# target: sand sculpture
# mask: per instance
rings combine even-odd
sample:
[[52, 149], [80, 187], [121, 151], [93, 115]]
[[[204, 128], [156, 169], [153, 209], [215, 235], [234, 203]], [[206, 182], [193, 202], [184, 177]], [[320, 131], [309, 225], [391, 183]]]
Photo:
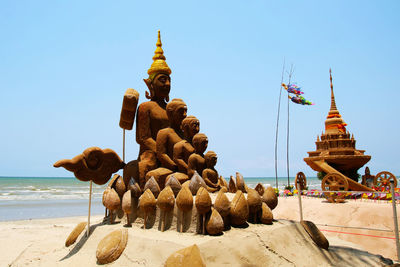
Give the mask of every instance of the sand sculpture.
[[[159, 217], [159, 230], [163, 231], [171, 227], [171, 223], [175, 223], [177, 232], [187, 232], [194, 218], [198, 217], [197, 232], [202, 234], [219, 235], [233, 226], [245, 226], [247, 222], [271, 224], [273, 220], [272, 210], [278, 204], [275, 190], [258, 185], [256, 190], [247, 187], [241, 174], [237, 172], [235, 180], [231, 175], [229, 183], [219, 174], [215, 167], [217, 163], [217, 154], [213, 151], [206, 152], [208, 145], [208, 137], [200, 132], [200, 121], [194, 116], [187, 116], [187, 107], [184, 101], [180, 99], [169, 100], [171, 70], [166, 63], [159, 33], [152, 65], [148, 71], [149, 77], [144, 81], [149, 91], [145, 95], [148, 100], [138, 105], [139, 93], [133, 89], [128, 89], [124, 95], [119, 126], [124, 130], [125, 141], [125, 130], [132, 130], [136, 115], [136, 142], [140, 145], [138, 158], [125, 164], [113, 150], [94, 147], [86, 149], [83, 153], [70, 160], [62, 160], [55, 163], [55, 167], [61, 166], [74, 173], [77, 178], [83, 181], [92, 180], [100, 185], [109, 182], [103, 194], [103, 204], [106, 210], [104, 223], [118, 223], [117, 216], [122, 220], [126, 218], [125, 227], [131, 227], [137, 218], [143, 218], [143, 229], [154, 227], [155, 220]], [[99, 243], [96, 255], [99, 264], [112, 262], [119, 257], [127, 244], [127, 229], [112, 232]], [[81, 222], [67, 239], [66, 245], [72, 245], [87, 224]], [[199, 251], [195, 245], [177, 253], [177, 255], [189, 256], [189, 261], [194, 264], [192, 256]], [[181, 266], [176, 264], [173, 254], [167, 261], [166, 266]], [[123, 168], [123, 177], [117, 174], [111, 175]], [[205, 266], [201, 259], [196, 256], [199, 266]], [[235, 194], [230, 196], [231, 202], [227, 195], [228, 191]], [[215, 192], [219, 194], [210, 195]]]

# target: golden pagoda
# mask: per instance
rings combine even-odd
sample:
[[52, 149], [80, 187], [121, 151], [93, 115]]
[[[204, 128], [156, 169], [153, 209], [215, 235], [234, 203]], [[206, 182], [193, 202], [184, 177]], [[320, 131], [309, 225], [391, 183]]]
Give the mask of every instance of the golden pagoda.
[[355, 148], [356, 142], [353, 135], [351, 135], [346, 129], [346, 124], [342, 118], [336, 106], [333, 88], [331, 70], [330, 71], [331, 101], [331, 106], [326, 120], [325, 121], [325, 132], [320, 135], [322, 136], [317, 136], [316, 147], [316, 151], [308, 152], [309, 156], [303, 160], [314, 170], [318, 172], [323, 172], [327, 173], [326, 163], [332, 168], [357, 182], [358, 178], [357, 171], [372, 158], [368, 155], [364, 155], [365, 150], [359, 150]]

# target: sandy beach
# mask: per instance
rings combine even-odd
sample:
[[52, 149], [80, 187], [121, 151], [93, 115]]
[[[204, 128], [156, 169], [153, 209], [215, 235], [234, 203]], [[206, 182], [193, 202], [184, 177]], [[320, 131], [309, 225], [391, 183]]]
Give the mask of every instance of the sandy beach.
[[[118, 266], [162, 266], [170, 254], [179, 249], [195, 244], [199, 246], [203, 258], [208, 266], [333, 266], [337, 265], [356, 266], [377, 266], [390, 263], [378, 255], [395, 260], [395, 240], [370, 236], [394, 237], [393, 232], [326, 226], [327, 225], [340, 225], [348, 227], [358, 227], [391, 230], [393, 226], [391, 204], [385, 203], [351, 201], [341, 204], [329, 204], [324, 199], [312, 198], [303, 198], [304, 219], [312, 221], [323, 231], [330, 243], [330, 249], [326, 251], [317, 247], [298, 222], [298, 197], [281, 198], [277, 207], [273, 212], [276, 220], [272, 225], [259, 225], [251, 224], [246, 228], [233, 228], [220, 236], [204, 236], [193, 233], [179, 233], [172, 228], [168, 231], [160, 232], [155, 228], [142, 230], [142, 219], [138, 218], [128, 231], [128, 244], [124, 252], [114, 264]], [[104, 217], [97, 215], [92, 217], [92, 232], [88, 240], [82, 233], [74, 245], [67, 248], [64, 244], [67, 237], [74, 227], [80, 222], [87, 220], [86, 216], [1, 222], [0, 227], [0, 248], [2, 252], [0, 259], [0, 266], [96, 266], [96, 248], [101, 239], [113, 230], [124, 228], [122, 223], [111, 225], [101, 223]], [[364, 234], [362, 235], [337, 233], [329, 231]]]

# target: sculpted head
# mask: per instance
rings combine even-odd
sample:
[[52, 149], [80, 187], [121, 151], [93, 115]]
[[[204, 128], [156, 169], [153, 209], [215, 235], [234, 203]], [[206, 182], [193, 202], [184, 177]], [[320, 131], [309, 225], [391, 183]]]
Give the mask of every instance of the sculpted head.
[[217, 162], [217, 154], [213, 151], [208, 151], [204, 156], [206, 163], [207, 167], [209, 167], [210, 168], [215, 166]]
[[200, 124], [198, 119], [194, 116], [188, 116], [184, 119], [183, 120], [181, 126], [181, 130], [182, 130], [185, 136], [185, 138], [187, 138], [191, 141], [194, 135], [198, 133]]
[[181, 127], [180, 126], [182, 122], [186, 117], [187, 115], [187, 107], [185, 103], [182, 99], [174, 99], [166, 105], [166, 112], [169, 120], [172, 127], [175, 126]]
[[195, 147], [196, 153], [198, 153], [203, 154], [207, 148], [208, 144], [208, 139], [206, 135], [202, 133], [197, 133], [197, 134], [193, 136], [192, 142], [194, 149]]
[[171, 70], [165, 61], [166, 59], [163, 52], [160, 34], [160, 31], [158, 31], [158, 36], [155, 53], [153, 57], [153, 62], [149, 70], [148, 69], [149, 78], [144, 80], [150, 92], [150, 94], [146, 91], [146, 98], [153, 100], [164, 100], [167, 102], [169, 101], [170, 83], [170, 78]]

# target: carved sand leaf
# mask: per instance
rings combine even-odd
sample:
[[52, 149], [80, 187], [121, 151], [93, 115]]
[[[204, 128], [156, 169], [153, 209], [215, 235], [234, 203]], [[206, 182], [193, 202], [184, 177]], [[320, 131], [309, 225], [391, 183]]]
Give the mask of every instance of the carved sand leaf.
[[195, 172], [190, 181], [189, 188], [192, 193], [192, 195], [196, 195], [200, 187], [208, 188], [203, 178], [195, 171]]
[[267, 187], [265, 190], [262, 198], [263, 202], [265, 202], [272, 211], [275, 207], [276, 207], [278, 203], [278, 199], [276, 195], [275, 190], [271, 187]]
[[153, 194], [150, 189], [146, 189], [139, 199], [139, 206], [141, 210], [145, 213], [153, 211], [156, 206], [156, 200]]
[[175, 197], [176, 197], [180, 190], [181, 190], [182, 186], [178, 180], [172, 175], [168, 180], [165, 185], [166, 186], [170, 186], [173, 192]]
[[236, 183], [235, 182], [232, 176], [230, 177], [229, 186], [229, 192], [232, 193], [236, 193], [237, 191]]
[[131, 179], [129, 183], [129, 189], [131, 192], [131, 196], [137, 198], [141, 197], [142, 191], [138, 183], [132, 178]]
[[261, 222], [261, 223], [266, 224], [272, 224], [273, 220], [273, 214], [271, 210], [267, 205], [267, 204], [263, 202], [262, 205]]
[[189, 189], [190, 181], [190, 180], [187, 181], [182, 184], [182, 187], [188, 187]]
[[157, 199], [157, 205], [161, 210], [165, 211], [169, 211], [173, 210], [175, 202], [175, 199], [174, 194], [170, 186], [166, 186], [160, 193]]
[[116, 230], [112, 232], [103, 238], [100, 242], [97, 247], [96, 253], [96, 257], [99, 264], [105, 264], [110, 263], [114, 261], [119, 258], [122, 253], [127, 245], [128, 235], [127, 229], [119, 229], [121, 230]]
[[103, 196], [103, 205], [108, 209], [111, 211], [118, 209], [121, 203], [120, 204], [120, 199], [116, 191], [112, 188], [109, 188], [109, 187], [104, 191]]
[[228, 191], [227, 187], [223, 186], [222, 185], [219, 191], [222, 191], [224, 193], [228, 192]]
[[242, 175], [238, 172], [236, 172], [236, 186], [237, 190], [241, 190], [244, 193], [248, 192], [246, 190], [246, 188], [245, 183]]
[[206, 227], [207, 231], [210, 235], [216, 235], [222, 233], [222, 232], [224, 228], [224, 223], [223, 219], [216, 209], [212, 208], [212, 212], [209, 220]]
[[161, 191], [159, 186], [157, 182], [153, 176], [145, 183], [144, 190], [145, 192], [148, 188], [152, 192], [155, 198], [157, 198], [160, 192]]
[[84, 229], [86, 228], [87, 222], [81, 222], [75, 227], [67, 238], [65, 244], [66, 247], [68, 247], [73, 244], [74, 244], [77, 239]]
[[211, 198], [208, 192], [204, 187], [200, 187], [196, 194], [195, 203], [197, 211], [200, 214], [204, 214], [210, 211], [212, 203], [211, 200]]
[[318, 246], [327, 250], [328, 250], [329, 246], [329, 242], [326, 238], [313, 222], [309, 221], [304, 221], [304, 220], [300, 222], [301, 224], [312, 239]]
[[255, 189], [261, 197], [262, 196], [263, 196], [265, 190], [264, 186], [260, 183], [258, 183], [255, 188]]
[[176, 203], [179, 209], [183, 211], [183, 212], [187, 212], [191, 210], [193, 206], [193, 197], [191, 192], [189, 189], [189, 187], [183, 186], [181, 190], [178, 194], [176, 199]]
[[238, 190], [235, 195], [231, 203], [230, 214], [231, 221], [232, 225], [237, 226], [243, 225], [247, 220], [248, 219], [249, 211], [248, 205], [245, 197], [242, 191]]
[[122, 209], [126, 214], [130, 214], [132, 210], [131, 209], [132, 202], [131, 199], [131, 194], [130, 190], [129, 190], [125, 192], [122, 199]]
[[222, 187], [223, 186], [227, 188], [228, 188], [228, 184], [226, 180], [225, 180], [223, 176], [219, 176], [218, 180], [218, 184]]
[[256, 190], [249, 188], [248, 191], [249, 189], [247, 196], [247, 200], [249, 208], [249, 212], [251, 213], [255, 213], [261, 210], [262, 204], [262, 198], [258, 193]]
[[122, 177], [118, 175], [119, 176], [116, 180], [115, 185], [115, 189], [118, 194], [121, 199], [124, 194], [126, 190], [126, 187], [124, 181]]
[[218, 211], [221, 216], [225, 217], [229, 215], [230, 209], [230, 202], [228, 198], [222, 190], [220, 190], [217, 195], [214, 205], [214, 208]]
[[188, 267], [186, 266], [195, 267], [205, 267], [206, 265], [204, 261], [201, 256], [200, 251], [196, 244], [195, 245], [179, 250], [170, 255], [166, 261], [166, 262], [164, 266], [167, 267]]

